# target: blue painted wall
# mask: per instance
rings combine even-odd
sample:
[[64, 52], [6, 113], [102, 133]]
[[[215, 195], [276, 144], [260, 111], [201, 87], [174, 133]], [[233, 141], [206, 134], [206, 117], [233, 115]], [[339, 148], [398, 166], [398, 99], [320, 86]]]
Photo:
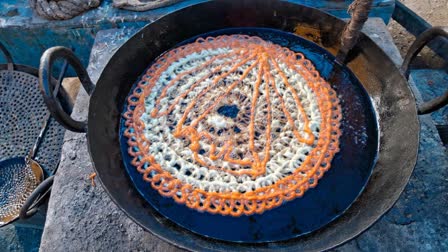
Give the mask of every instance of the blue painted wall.
[[[72, 47], [80, 58], [85, 66], [87, 66], [92, 45], [97, 32], [104, 29], [129, 27], [140, 28], [164, 15], [193, 4], [208, 1], [206, 0], [187, 0], [171, 6], [144, 12], [135, 12], [117, 9], [112, 7], [112, 0], [103, 0], [99, 8], [90, 11], [71, 20], [59, 21], [48, 21], [35, 15], [28, 5], [28, 0], [0, 0], [0, 41], [7, 47], [16, 63], [38, 67], [40, 57], [47, 48], [58, 45]], [[341, 18], [348, 18], [347, 7], [352, 1], [348, 0], [290, 0], [288, 1], [321, 9]], [[370, 15], [376, 17], [380, 17], [387, 23], [391, 17], [396, 0], [374, 0], [374, 5]], [[5, 62], [3, 55], [0, 55], [0, 63]]]

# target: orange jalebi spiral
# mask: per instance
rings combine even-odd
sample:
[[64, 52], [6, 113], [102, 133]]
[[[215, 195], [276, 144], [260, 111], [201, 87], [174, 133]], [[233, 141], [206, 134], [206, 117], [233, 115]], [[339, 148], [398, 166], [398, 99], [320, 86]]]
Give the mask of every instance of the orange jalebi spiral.
[[[261, 213], [303, 195], [305, 191], [316, 186], [319, 180], [330, 167], [331, 161], [339, 149], [341, 110], [336, 93], [303, 55], [258, 38], [244, 35], [199, 38], [194, 42], [169, 51], [160, 57], [146, 72], [128, 99], [128, 108], [124, 115], [130, 155], [133, 157], [132, 163], [148, 183], [163, 196], [172, 198], [179, 203], [196, 210], [235, 216]], [[257, 184], [256, 188], [244, 188], [244, 190], [216, 189], [212, 186], [203, 187], [186, 182], [193, 177], [200, 183], [201, 179], [209, 179], [209, 184], [214, 185], [210, 173], [225, 176], [229, 184], [242, 183], [240, 177], [247, 181], [257, 181], [273, 169], [270, 165], [273, 156], [282, 151], [276, 149], [280, 141], [291, 141], [297, 146], [309, 149], [306, 156], [294, 170], [274, 179], [267, 180], [270, 184]], [[169, 132], [171, 136], [155, 132], [167, 140], [184, 145], [175, 150], [153, 150], [158, 143], [148, 140], [148, 133], [157, 129], [161, 132]], [[240, 105], [238, 118], [225, 118], [217, 113], [222, 104]], [[310, 94], [298, 91], [294, 76], [303, 80]], [[313, 101], [317, 104], [318, 115], [310, 116]], [[161, 165], [160, 153], [167, 157], [165, 163], [171, 166]], [[317, 128], [311, 125], [313, 120], [321, 120]], [[148, 129], [148, 121], [158, 127]], [[280, 139], [289, 134], [290, 139]], [[193, 164], [196, 170], [188, 169]], [[227, 188], [242, 188], [236, 185]], [[247, 150], [241, 150], [242, 146], [247, 146]], [[174, 157], [169, 153], [180, 154]], [[186, 65], [181, 67], [182, 59]], [[181, 157], [187, 160], [175, 160]], [[288, 132], [281, 131], [288, 128]]]

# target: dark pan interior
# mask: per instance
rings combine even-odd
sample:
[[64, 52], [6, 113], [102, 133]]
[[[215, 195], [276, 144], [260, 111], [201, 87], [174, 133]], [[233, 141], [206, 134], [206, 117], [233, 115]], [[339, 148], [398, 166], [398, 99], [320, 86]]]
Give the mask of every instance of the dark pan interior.
[[[286, 240], [309, 233], [327, 224], [342, 214], [352, 203], [361, 192], [366, 184], [374, 166], [378, 148], [378, 129], [375, 113], [368, 94], [353, 74], [346, 68], [332, 72], [334, 57], [329, 53], [315, 44], [292, 34], [276, 30], [263, 28], [232, 28], [199, 35], [203, 37], [237, 34], [244, 34], [261, 38], [302, 53], [311, 60], [324, 79], [328, 80], [331, 76], [331, 85], [338, 93], [343, 113], [343, 119], [341, 123], [342, 135], [340, 139], [341, 150], [334, 158], [330, 169], [319, 182], [317, 187], [306, 192], [303, 197], [286, 203], [279, 207], [260, 214], [255, 214], [248, 216], [235, 217], [216, 214], [202, 213], [176, 203], [173, 199], [161, 196], [144, 181], [142, 176], [131, 163], [132, 157], [129, 157], [127, 139], [123, 134], [126, 128], [124, 118], [121, 119], [120, 130], [120, 143], [125, 167], [140, 194], [160, 213], [177, 224], [195, 233], [221, 240], [237, 242], [251, 242], [255, 243]], [[178, 45], [194, 42], [196, 36]], [[127, 110], [126, 103], [123, 111]]]
[[338, 47], [338, 35], [344, 27], [343, 21], [314, 9], [282, 1], [268, 1], [245, 0], [241, 1], [216, 1], [195, 5], [170, 14], [145, 27], [122, 46], [114, 55], [103, 71], [90, 101], [88, 133], [89, 150], [100, 180], [114, 202], [133, 220], [147, 230], [177, 246], [192, 250], [233, 251], [259, 251], [275, 249], [293, 250], [324, 250], [338, 245], [354, 237], [378, 220], [395, 202], [404, 188], [411, 174], [416, 160], [419, 129], [414, 98], [406, 82], [393, 63], [382, 50], [365, 35], [361, 36], [360, 41], [351, 54], [348, 66], [367, 92], [377, 112], [380, 138], [378, 159], [370, 179], [364, 191], [348, 210], [338, 218], [319, 230], [303, 236], [285, 241], [259, 244], [226, 242], [204, 237], [180, 227], [160, 214], [139, 194], [126, 172], [119, 144], [119, 128], [120, 116], [127, 96], [132, 86], [141, 74], [156, 57], [180, 42], [201, 34], [217, 30], [234, 27], [260, 27], [276, 29], [294, 33], [311, 40], [334, 55]]

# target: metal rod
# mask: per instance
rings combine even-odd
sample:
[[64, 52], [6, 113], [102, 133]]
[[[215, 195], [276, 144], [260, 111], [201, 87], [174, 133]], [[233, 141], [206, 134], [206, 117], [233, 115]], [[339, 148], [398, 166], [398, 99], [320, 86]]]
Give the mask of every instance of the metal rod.
[[358, 41], [360, 31], [367, 20], [373, 1], [374, 0], [356, 0], [349, 6], [348, 11], [352, 17], [349, 21], [345, 27], [341, 37], [341, 46], [336, 57], [336, 62], [340, 64], [344, 64], [347, 56], [349, 52], [354, 46]]
[[[51, 113], [48, 113], [45, 118], [40, 132], [32, 149], [26, 158], [26, 163], [29, 163], [30, 160], [35, 158], [36, 153], [44, 135], [51, 118]], [[53, 96], [57, 96], [67, 69], [68, 68], [68, 64], [67, 60], [65, 60], [61, 69], [57, 83], [55, 88], [53, 91]]]
[[2, 52], [7, 62], [7, 70], [9, 71], [13, 71], [14, 69], [14, 63], [11, 55], [4, 45], [0, 42], [0, 52]]

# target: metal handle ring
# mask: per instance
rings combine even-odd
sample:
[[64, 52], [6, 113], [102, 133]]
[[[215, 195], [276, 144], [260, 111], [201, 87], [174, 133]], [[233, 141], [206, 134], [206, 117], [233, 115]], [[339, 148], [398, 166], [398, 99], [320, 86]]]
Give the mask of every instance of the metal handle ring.
[[[438, 36], [442, 36], [448, 39], [448, 27], [433, 27], [428, 29], [418, 36], [408, 51], [407, 55], [406, 55], [400, 70], [408, 81], [410, 73], [409, 68], [410, 64], [420, 52], [423, 48], [426, 45]], [[427, 114], [435, 111], [439, 109], [448, 104], [448, 91], [442, 95], [431, 100], [423, 103], [418, 106], [418, 115]]]
[[53, 117], [63, 126], [67, 129], [76, 132], [86, 132], [87, 128], [87, 122], [74, 120], [62, 107], [58, 100], [57, 96], [53, 95], [54, 83], [51, 81], [52, 75], [51, 75], [54, 62], [58, 59], [64, 59], [72, 66], [79, 78], [84, 88], [90, 96], [93, 91], [95, 86], [93, 85], [87, 72], [80, 61], [70, 49], [58, 46], [47, 49], [41, 57], [39, 71], [39, 83], [41, 92], [44, 98], [44, 100]]

